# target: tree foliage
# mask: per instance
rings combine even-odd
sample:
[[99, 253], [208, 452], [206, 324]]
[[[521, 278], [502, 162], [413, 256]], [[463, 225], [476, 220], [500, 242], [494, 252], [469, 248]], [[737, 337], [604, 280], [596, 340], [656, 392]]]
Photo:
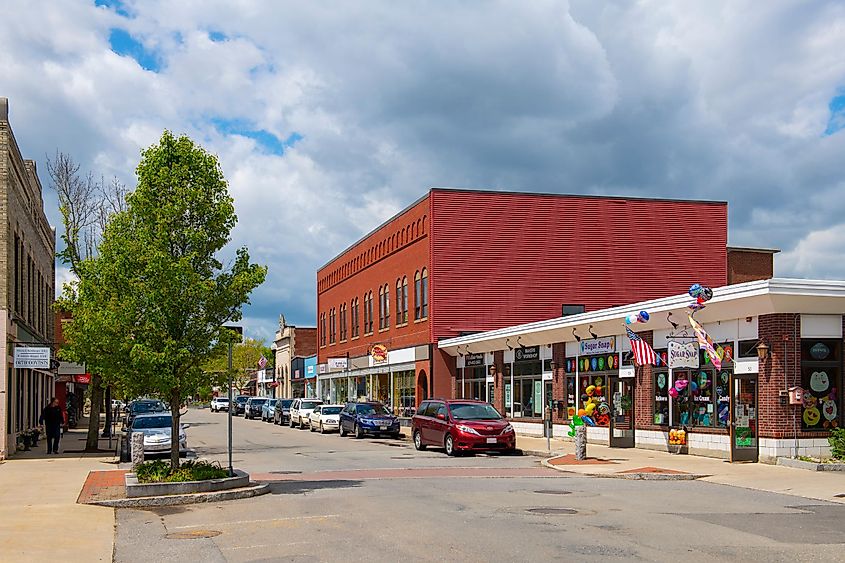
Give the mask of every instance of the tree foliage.
[[[265, 280], [266, 268], [250, 262], [247, 248], [239, 248], [226, 268], [217, 256], [227, 244], [237, 219], [226, 181], [216, 158], [186, 136], [176, 137], [166, 130], [158, 143], [143, 151], [137, 171], [138, 185], [128, 197], [126, 210], [111, 215], [95, 255], [81, 262], [78, 285], [68, 288], [63, 296], [75, 316], [67, 328], [67, 358], [90, 364], [129, 396], [153, 394], [169, 402], [173, 419], [173, 436], [178, 436], [180, 404], [213, 381], [202, 366], [213, 354], [217, 342], [230, 337], [222, 325], [240, 319], [242, 305], [249, 302], [250, 292]], [[173, 439], [170, 464], [179, 466], [178, 440]]]
[[[232, 384], [239, 392], [243, 392], [251, 378], [253, 373], [258, 369], [258, 363], [262, 355], [268, 360], [268, 366], [272, 365], [273, 361], [272, 350], [261, 340], [246, 337], [243, 342], [233, 345], [232, 362]], [[208, 361], [203, 365], [203, 369], [210, 374], [222, 375], [221, 384], [228, 373], [228, 347], [226, 343], [222, 342], [217, 345]]]

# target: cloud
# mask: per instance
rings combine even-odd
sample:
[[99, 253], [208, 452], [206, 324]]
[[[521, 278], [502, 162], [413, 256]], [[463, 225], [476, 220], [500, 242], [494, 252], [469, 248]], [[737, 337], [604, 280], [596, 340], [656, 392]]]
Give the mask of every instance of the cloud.
[[[299, 325], [315, 324], [315, 269], [432, 186], [467, 186], [555, 192], [716, 199], [730, 202], [730, 243], [781, 247], [777, 272], [816, 277], [841, 276], [842, 253], [832, 244], [819, 242], [844, 227], [845, 201], [840, 159], [845, 149], [841, 100], [845, 79], [845, 6], [835, 1], [806, 3], [733, 1], [696, 3], [553, 1], [440, 4], [435, 11], [427, 4], [380, 2], [329, 5], [306, 2], [111, 0], [54, 2], [38, 11], [16, 0], [0, 23], [0, 94], [10, 98], [12, 125], [25, 155], [40, 161], [57, 150], [70, 151], [83, 167], [133, 184], [140, 149], [156, 141], [163, 128], [188, 134], [218, 155], [234, 196], [240, 221], [233, 234], [233, 245], [248, 245], [254, 259], [269, 265], [269, 276], [245, 311], [249, 332], [272, 335], [279, 312]], [[52, 222], [59, 223], [53, 196], [44, 193]], [[115, 29], [125, 35], [126, 47], [115, 42]]]

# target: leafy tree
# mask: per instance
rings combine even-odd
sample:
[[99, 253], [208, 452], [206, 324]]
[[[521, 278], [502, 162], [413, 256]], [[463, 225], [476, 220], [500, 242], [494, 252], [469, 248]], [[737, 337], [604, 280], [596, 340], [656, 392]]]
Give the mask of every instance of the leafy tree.
[[[232, 383], [239, 393], [243, 392], [250, 380], [252, 375], [258, 368], [258, 362], [262, 355], [268, 360], [268, 366], [272, 365], [273, 359], [272, 349], [265, 345], [264, 340], [246, 338], [243, 342], [233, 345], [232, 364], [233, 368], [232, 375]], [[207, 373], [220, 374], [228, 374], [228, 346], [221, 342], [215, 349], [208, 361], [202, 366]], [[225, 380], [225, 375], [221, 378]]]
[[230, 240], [230, 233], [237, 220], [226, 181], [216, 158], [186, 136], [176, 137], [166, 130], [158, 143], [144, 150], [137, 170], [138, 186], [127, 198], [127, 210], [113, 215], [107, 225], [95, 257], [82, 261], [79, 284], [65, 293], [75, 315], [67, 329], [67, 357], [94, 365], [128, 395], [156, 395], [169, 403], [173, 419], [172, 432], [171, 464], [174, 469], [179, 466], [178, 433], [182, 401], [216, 380], [201, 368], [212, 355], [216, 344], [232, 337], [223, 324], [241, 319], [241, 306], [249, 301], [250, 292], [264, 281], [267, 268], [250, 263], [247, 248], [238, 248], [230, 264], [224, 268], [217, 255]]

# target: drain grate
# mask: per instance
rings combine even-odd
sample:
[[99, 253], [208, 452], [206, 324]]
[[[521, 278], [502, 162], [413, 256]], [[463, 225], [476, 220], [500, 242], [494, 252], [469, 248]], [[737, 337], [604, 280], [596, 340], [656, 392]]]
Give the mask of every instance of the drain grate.
[[215, 537], [221, 535], [222, 531], [210, 530], [199, 530], [170, 533], [165, 536], [166, 539], [202, 539]]
[[545, 490], [535, 490], [534, 492], [538, 494], [559, 495], [567, 495], [572, 493], [570, 491], [562, 490], [555, 490], [547, 489]]
[[578, 513], [578, 511], [574, 509], [567, 508], [545, 507], [540, 507], [536, 508], [530, 508], [525, 511], [532, 514], [549, 515], [573, 515]]

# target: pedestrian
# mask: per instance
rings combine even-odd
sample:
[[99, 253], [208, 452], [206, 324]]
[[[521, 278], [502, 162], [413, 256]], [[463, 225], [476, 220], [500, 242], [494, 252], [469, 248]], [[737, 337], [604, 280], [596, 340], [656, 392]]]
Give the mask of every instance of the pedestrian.
[[61, 429], [63, 422], [63, 414], [57, 399], [53, 397], [48, 405], [43, 410], [38, 422], [44, 424], [47, 438], [47, 454], [58, 454], [59, 444], [61, 433]]

